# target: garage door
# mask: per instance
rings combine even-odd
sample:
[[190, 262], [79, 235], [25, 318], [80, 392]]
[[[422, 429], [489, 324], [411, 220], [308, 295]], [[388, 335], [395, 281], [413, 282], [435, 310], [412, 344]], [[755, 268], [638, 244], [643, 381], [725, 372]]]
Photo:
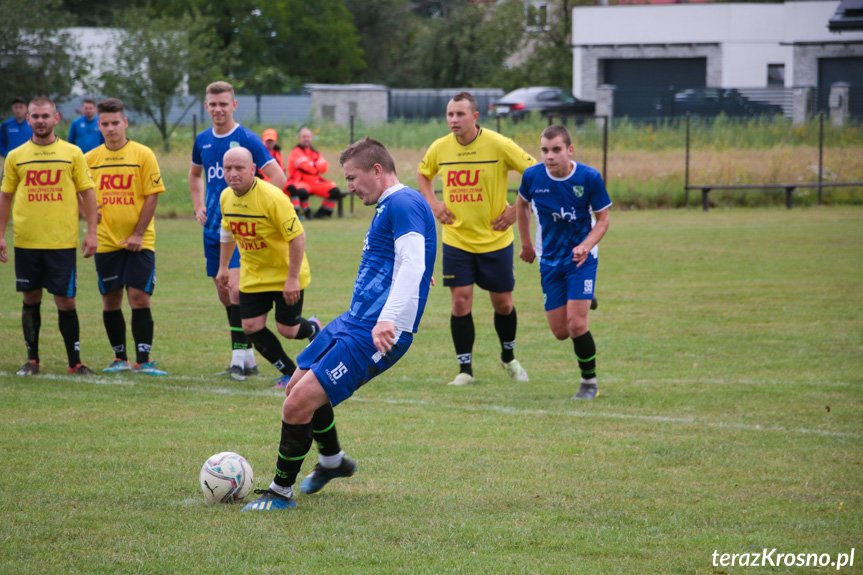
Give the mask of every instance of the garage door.
[[614, 117], [627, 116], [631, 118], [648, 118], [673, 115], [673, 93], [688, 88], [706, 88], [706, 58], [661, 58], [659, 59], [608, 59], [603, 62], [605, 83], [617, 86], [614, 104]]
[[863, 57], [845, 57], [843, 58], [819, 58], [818, 63], [818, 96], [817, 100], [818, 110], [829, 111], [828, 102], [830, 87], [834, 82], [845, 82], [850, 84], [849, 105], [849, 111], [852, 116], [863, 117]]

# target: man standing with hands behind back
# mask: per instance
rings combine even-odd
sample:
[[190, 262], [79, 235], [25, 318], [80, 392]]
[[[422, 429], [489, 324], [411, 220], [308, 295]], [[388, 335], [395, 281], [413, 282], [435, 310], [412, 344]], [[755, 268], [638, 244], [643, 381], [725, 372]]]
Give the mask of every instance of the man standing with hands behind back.
[[42, 96], [30, 102], [28, 120], [33, 132], [33, 139], [10, 152], [6, 159], [0, 192], [0, 263], [8, 262], [7, 244], [4, 237], [11, 211], [14, 217], [14, 236], [16, 287], [23, 295], [22, 325], [29, 360], [17, 371], [17, 375], [30, 376], [40, 373], [39, 342], [43, 288], [53, 295], [58, 310], [59, 328], [65, 344], [70, 374], [93, 375], [92, 371], [81, 363], [79, 336], [80, 331], [75, 299], [77, 286], [78, 202], [80, 196], [87, 222], [87, 233], [80, 247], [85, 258], [93, 257], [97, 248], [97, 209], [92, 180], [83, 154], [80, 149], [56, 137], [54, 129], [60, 119], [53, 101]]
[[[472, 353], [475, 332], [472, 315], [473, 283], [489, 292], [494, 312], [494, 324], [501, 346], [501, 364], [511, 378], [517, 381], [528, 381], [528, 375], [514, 356], [517, 321], [512, 295], [515, 281], [513, 269], [513, 233], [511, 227], [516, 220], [515, 208], [507, 204], [508, 171], [522, 172], [537, 161], [511, 140], [478, 125], [479, 114], [473, 95], [461, 91], [447, 104], [447, 120], [452, 133], [432, 143], [420, 164], [417, 176], [419, 190], [429, 203], [436, 218], [443, 224], [443, 284], [450, 287], [452, 304], [451, 331], [460, 371], [448, 385], [463, 386], [473, 382]], [[443, 202], [435, 197], [432, 180], [438, 174], [443, 182]]]

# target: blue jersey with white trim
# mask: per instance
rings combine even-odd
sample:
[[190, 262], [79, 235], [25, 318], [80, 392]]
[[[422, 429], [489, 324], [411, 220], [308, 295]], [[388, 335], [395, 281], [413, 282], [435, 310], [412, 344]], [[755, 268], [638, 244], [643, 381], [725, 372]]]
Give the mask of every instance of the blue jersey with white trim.
[[435, 261], [437, 240], [434, 216], [428, 204], [420, 193], [414, 189], [403, 186], [383, 195], [376, 207], [376, 211], [364, 240], [363, 252], [350, 308], [351, 317], [372, 324], [376, 323], [388, 299], [401, 263], [397, 256], [396, 241], [408, 234], [419, 234], [424, 240], [424, 258], [425, 270], [408, 307], [402, 311], [412, 317], [400, 317], [399, 325], [410, 326], [411, 333], [416, 333], [426, 303]]
[[542, 263], [554, 266], [571, 261], [573, 248], [583, 242], [593, 227], [592, 213], [607, 209], [612, 204], [600, 174], [592, 167], [572, 162], [573, 170], [566, 178], [556, 178], [549, 173], [544, 163], [530, 167], [523, 174], [519, 195], [525, 200], [531, 203], [537, 224], [535, 250]]
[[193, 148], [192, 161], [194, 165], [203, 167], [206, 184], [205, 203], [207, 211], [207, 220], [204, 226], [204, 234], [219, 236], [222, 219], [220, 201], [220, 196], [226, 185], [222, 163], [224, 154], [230, 149], [236, 147], [243, 147], [251, 152], [254, 163], [258, 169], [275, 160], [257, 135], [237, 123], [230, 132], [224, 135], [216, 135], [211, 127], [200, 133], [196, 138]]

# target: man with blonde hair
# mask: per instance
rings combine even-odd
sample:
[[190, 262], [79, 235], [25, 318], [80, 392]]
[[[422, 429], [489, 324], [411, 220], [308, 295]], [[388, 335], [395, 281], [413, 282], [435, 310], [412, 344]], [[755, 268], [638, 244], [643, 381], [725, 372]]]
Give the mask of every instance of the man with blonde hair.
[[251, 152], [254, 162], [278, 189], [285, 189], [286, 176], [259, 137], [251, 131], [234, 121], [233, 115], [238, 105], [232, 85], [221, 80], [207, 86], [205, 104], [213, 125], [199, 134], [195, 140], [189, 174], [189, 186], [197, 221], [204, 227], [204, 243], [207, 275], [213, 279], [220, 302], [225, 306], [229, 321], [233, 352], [230, 365], [226, 373], [235, 381], [241, 381], [258, 372], [253, 352], [248, 338], [243, 332], [239, 304], [239, 283], [240, 267], [239, 252], [235, 251], [229, 263], [230, 282], [226, 285], [216, 281], [220, 256], [220, 234], [222, 215], [219, 200], [225, 185], [225, 180], [222, 162], [225, 152], [234, 147], [244, 147]]

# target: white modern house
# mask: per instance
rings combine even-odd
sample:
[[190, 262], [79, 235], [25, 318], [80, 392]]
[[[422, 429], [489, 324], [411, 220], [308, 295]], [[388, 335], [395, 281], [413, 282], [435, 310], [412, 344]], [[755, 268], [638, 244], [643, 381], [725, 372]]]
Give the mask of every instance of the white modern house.
[[850, 85], [852, 114], [863, 114], [863, 31], [830, 32], [828, 24], [841, 3], [837, 0], [774, 3], [742, 3], [654, 4], [576, 7], [572, 11], [573, 90], [577, 97], [590, 100], [601, 99], [600, 86], [615, 85], [615, 115], [626, 114], [636, 116], [658, 107], [669, 92], [687, 88], [742, 88], [756, 98], [782, 104], [790, 114], [794, 87], [811, 88], [812, 109], [827, 109], [830, 86], [840, 81]]

